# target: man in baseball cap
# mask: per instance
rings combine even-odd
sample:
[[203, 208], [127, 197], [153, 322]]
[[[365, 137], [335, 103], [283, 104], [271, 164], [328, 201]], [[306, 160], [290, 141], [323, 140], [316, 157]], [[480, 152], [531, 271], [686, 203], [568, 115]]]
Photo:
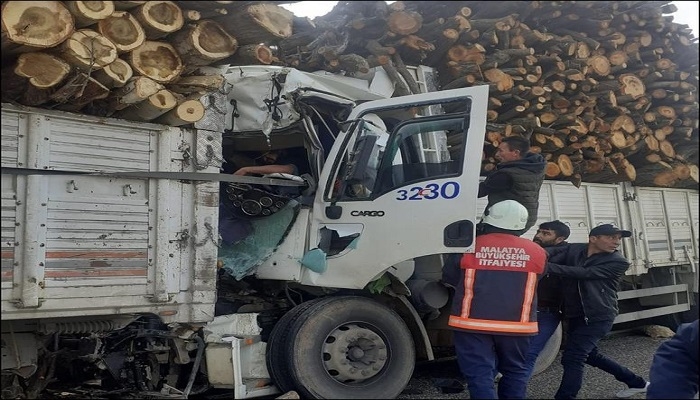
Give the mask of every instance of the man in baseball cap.
[[603, 224], [592, 229], [589, 234], [588, 253], [589, 256], [599, 253], [606, 253], [610, 254], [615, 253], [619, 246], [622, 238], [626, 238], [632, 235], [630, 231], [620, 229], [611, 224]]
[[632, 237], [630, 231], [620, 229], [611, 224], [602, 224], [590, 230], [588, 243], [576, 243], [567, 245], [563, 251], [550, 252], [546, 273], [561, 276], [563, 280], [564, 317], [567, 321], [566, 328], [567, 338], [561, 360], [564, 372], [555, 399], [575, 398], [582, 387], [584, 363], [608, 372], [627, 387], [615, 394], [621, 399], [645, 392], [649, 383], [641, 376], [599, 352], [598, 343], [611, 329], [618, 312], [617, 291], [619, 281], [629, 266], [628, 260], [618, 251], [622, 238]]
[[620, 234], [622, 238], [631, 237], [632, 233], [629, 231], [620, 229], [611, 224], [603, 224], [596, 227], [591, 230], [589, 236], [612, 235]]

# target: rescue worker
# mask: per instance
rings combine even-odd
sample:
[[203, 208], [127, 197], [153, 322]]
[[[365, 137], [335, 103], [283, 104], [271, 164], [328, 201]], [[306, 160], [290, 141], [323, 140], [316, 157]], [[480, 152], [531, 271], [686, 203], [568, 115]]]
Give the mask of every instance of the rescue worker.
[[499, 145], [494, 158], [499, 161], [496, 168], [484, 181], [480, 183], [478, 197], [488, 196], [487, 209], [494, 204], [504, 200], [514, 200], [525, 206], [529, 215], [527, 225], [517, 234], [522, 235], [536, 223], [539, 204], [539, 192], [544, 179], [544, 174], [546, 163], [543, 157], [539, 154], [530, 152], [529, 140], [519, 136], [511, 136], [503, 139]]
[[526, 226], [529, 214], [523, 205], [513, 200], [505, 200], [492, 205], [477, 226], [476, 248], [474, 253], [450, 255], [444, 267], [443, 281], [456, 289], [448, 324], [454, 331], [454, 344], [460, 369], [466, 380], [471, 398], [488, 399], [497, 398], [494, 386], [494, 372], [497, 366], [502, 375], [498, 387], [498, 398], [525, 398], [528, 375], [525, 360], [531, 337], [537, 333], [536, 311], [537, 307], [536, 290], [538, 275], [543, 272], [546, 261], [546, 253], [540, 246], [529, 240], [518, 237], [518, 232]]

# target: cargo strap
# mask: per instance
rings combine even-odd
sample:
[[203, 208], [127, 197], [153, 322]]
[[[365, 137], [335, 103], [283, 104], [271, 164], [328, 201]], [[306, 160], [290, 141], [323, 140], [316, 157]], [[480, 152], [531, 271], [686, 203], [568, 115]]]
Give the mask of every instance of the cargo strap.
[[163, 179], [168, 179], [186, 181], [211, 181], [240, 183], [257, 185], [280, 186], [290, 186], [295, 187], [306, 186], [308, 183], [293, 180], [237, 175], [217, 173], [185, 172], [143, 172], [135, 171], [113, 172], [91, 172], [75, 171], [53, 170], [42, 170], [25, 168], [1, 167], [1, 174], [28, 175], [70, 175], [97, 176], [117, 178]]

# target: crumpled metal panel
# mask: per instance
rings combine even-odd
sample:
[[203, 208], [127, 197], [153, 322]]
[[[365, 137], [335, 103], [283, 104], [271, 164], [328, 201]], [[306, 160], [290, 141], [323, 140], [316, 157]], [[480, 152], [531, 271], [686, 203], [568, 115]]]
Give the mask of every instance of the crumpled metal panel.
[[231, 83], [226, 82], [223, 87], [219, 92], [209, 93], [201, 97], [200, 99], [205, 109], [204, 117], [193, 124], [196, 129], [202, 129], [217, 132], [223, 132], [226, 125], [225, 119], [228, 107], [228, 101], [227, 97], [232, 87]]
[[220, 168], [223, 162], [222, 153], [222, 135], [221, 131], [202, 130], [196, 132], [195, 150], [196, 162], [195, 164], [198, 170], [208, 167], [213, 167]]

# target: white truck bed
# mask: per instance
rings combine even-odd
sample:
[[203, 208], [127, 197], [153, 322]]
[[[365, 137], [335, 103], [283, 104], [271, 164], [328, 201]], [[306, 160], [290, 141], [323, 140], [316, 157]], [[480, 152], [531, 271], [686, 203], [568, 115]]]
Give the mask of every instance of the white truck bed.
[[[540, 193], [540, 204], [537, 224], [522, 236], [532, 240], [540, 223], [557, 219], [569, 224], [571, 231], [569, 243], [585, 243], [592, 228], [601, 224], [610, 223], [632, 232], [632, 238], [622, 241], [621, 251], [632, 264], [626, 272], [626, 279], [641, 281], [643, 288], [619, 291], [618, 300], [638, 299], [647, 309], [623, 312], [616, 319], [616, 323], [688, 311], [691, 303], [691, 292], [697, 292], [697, 265], [700, 246], [699, 241], [698, 190], [643, 187], [634, 187], [628, 184], [609, 184], [583, 183], [578, 189], [569, 182], [557, 181], [544, 181]], [[486, 206], [486, 198], [482, 198], [479, 210]], [[678, 279], [680, 273], [684, 279]]]
[[[610, 223], [633, 232], [632, 240], [623, 240], [622, 250], [633, 266], [627, 271], [627, 275], [638, 275], [646, 272], [649, 268], [685, 264], [698, 259], [700, 244], [700, 233], [698, 211], [699, 194], [697, 190], [644, 187], [634, 187], [628, 184], [612, 184], [584, 183], [578, 188], [565, 181], [546, 181], [542, 185], [539, 199], [538, 222], [522, 236], [532, 240], [539, 224], [556, 219], [561, 220], [570, 225], [571, 233], [568, 241], [572, 243], [588, 242], [588, 232], [594, 227], [601, 224]], [[481, 211], [486, 205], [486, 198], [482, 198], [478, 207]]]
[[[196, 168], [186, 158], [186, 153], [192, 154], [198, 146], [197, 140], [220, 141], [214, 134], [150, 124], [17, 107], [2, 104], [2, 315], [7, 320], [145, 312], [158, 314], [166, 321], [208, 321], [213, 318], [215, 297], [218, 182], [188, 182], [165, 179], [123, 178], [79, 175], [22, 175], [6, 168], [92, 172], [197, 172]], [[210, 167], [198, 170], [202, 172], [218, 172], [218, 168]]]

